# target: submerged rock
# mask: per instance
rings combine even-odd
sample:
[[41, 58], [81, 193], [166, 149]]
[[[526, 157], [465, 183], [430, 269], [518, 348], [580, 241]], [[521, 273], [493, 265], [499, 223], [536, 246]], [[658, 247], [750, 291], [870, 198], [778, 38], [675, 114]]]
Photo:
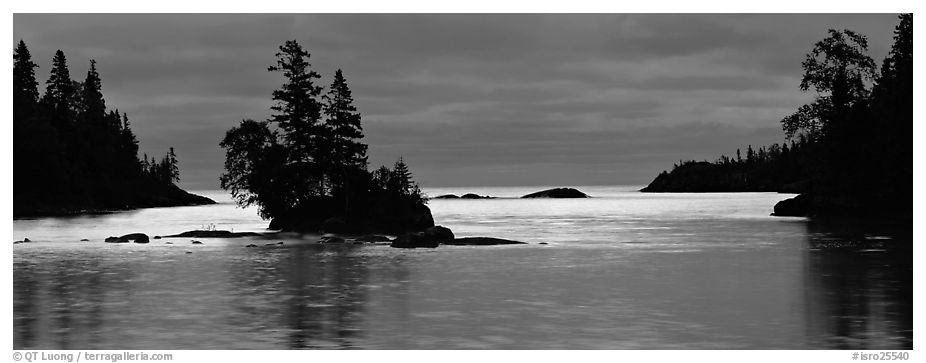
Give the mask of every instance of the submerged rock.
[[193, 231], [189, 231], [174, 235], [163, 236], [166, 237], [185, 237], [208, 238], [227, 238], [250, 237], [259, 237], [263, 235], [255, 232], [234, 232], [223, 230], [197, 230]]
[[586, 198], [589, 196], [584, 193], [576, 189], [572, 188], [555, 188], [532, 193], [521, 197], [524, 198]]
[[446, 245], [469, 246], [481, 246], [502, 245], [506, 245], [527, 244], [527, 243], [518, 241], [488, 237], [466, 237], [464, 238], [458, 238], [443, 242], [441, 243]]
[[80, 239], [81, 242], [89, 241], [89, 239], [83, 238], [85, 239]]
[[259, 247], [255, 244], [249, 244], [244, 247], [248, 248]]

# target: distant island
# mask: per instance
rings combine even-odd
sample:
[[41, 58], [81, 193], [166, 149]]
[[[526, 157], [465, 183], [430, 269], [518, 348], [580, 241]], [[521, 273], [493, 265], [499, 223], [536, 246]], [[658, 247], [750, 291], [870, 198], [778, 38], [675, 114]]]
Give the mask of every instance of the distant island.
[[495, 199], [495, 197], [489, 196], [483, 196], [476, 194], [472, 193], [468, 193], [460, 196], [453, 194], [448, 194], [437, 196], [432, 199]]
[[146, 156], [138, 157], [138, 141], [131, 129], [128, 114], [107, 108], [102, 92], [102, 83], [94, 60], [90, 60], [90, 67], [84, 81], [71, 80], [65, 54], [59, 50], [55, 54], [44, 94], [40, 96], [35, 74], [37, 64], [33, 62], [25, 42], [21, 40], [14, 50], [13, 87], [13, 137], [14, 141], [13, 190], [13, 218], [100, 212], [137, 208], [213, 204], [211, 199], [186, 192], [175, 185], [180, 179], [177, 157], [172, 147], [160, 160]]
[[553, 188], [528, 194], [521, 197], [522, 198], [530, 199], [535, 198], [589, 198], [586, 194], [576, 189], [572, 188]]
[[814, 91], [815, 99], [781, 121], [786, 138], [791, 140], [790, 147], [774, 145], [754, 152], [750, 146], [744, 160], [738, 150], [736, 158], [723, 156], [714, 162], [680, 162], [669, 172], [663, 170], [642, 192], [775, 192], [802, 193], [797, 197], [783, 201], [774, 207], [774, 215], [787, 216], [859, 215], [912, 218], [913, 162], [912, 132], [913, 114], [913, 14], [901, 14], [894, 32], [894, 43], [879, 70], [874, 60], [867, 55], [868, 47], [867, 37], [850, 30], [829, 30], [828, 37], [816, 43], [803, 62], [804, 73], [800, 85], [802, 91]]

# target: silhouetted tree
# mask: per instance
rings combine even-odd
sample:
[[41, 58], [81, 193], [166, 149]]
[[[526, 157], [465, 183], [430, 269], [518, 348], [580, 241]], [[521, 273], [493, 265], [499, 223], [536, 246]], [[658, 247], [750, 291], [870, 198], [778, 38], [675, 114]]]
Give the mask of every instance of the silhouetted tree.
[[186, 194], [178, 191], [173, 182], [179, 181], [176, 156], [172, 151], [159, 163], [145, 156], [143, 160], [138, 159], [138, 141], [131, 129], [127, 115], [116, 110], [107, 110], [102, 91], [102, 82], [96, 67], [96, 61], [92, 61], [84, 82], [72, 81], [64, 53], [58, 50], [54, 56], [44, 96], [39, 97], [34, 64], [24, 41], [20, 41], [14, 51], [14, 215], [54, 213], [77, 210], [121, 208], [178, 203]]
[[270, 72], [281, 72], [286, 80], [281, 88], [273, 91], [272, 98], [277, 103], [270, 108], [275, 111], [270, 120], [281, 128], [284, 143], [287, 147], [287, 154], [286, 172], [294, 178], [303, 180], [302, 184], [295, 186], [293, 192], [297, 200], [307, 200], [325, 194], [325, 175], [323, 162], [329, 147], [326, 136], [326, 129], [321, 121], [322, 107], [318, 100], [323, 88], [314, 84], [320, 75], [312, 69], [308, 60], [310, 56], [294, 39], [280, 46], [275, 66], [267, 67]]
[[106, 109], [105, 101], [102, 92], [102, 86], [100, 77], [96, 67], [96, 60], [90, 59], [90, 69], [89, 69], [81, 90], [82, 101], [81, 114], [84, 120], [96, 122], [102, 122]]
[[14, 51], [13, 85], [14, 111], [14, 121], [25, 121], [25, 119], [34, 115], [35, 109], [39, 98], [38, 85], [35, 76], [35, 69], [39, 66], [32, 61], [31, 55], [24, 41], [21, 39]]
[[64, 54], [61, 50], [57, 50], [53, 59], [52, 67], [50, 75], [46, 83], [46, 90], [42, 100], [45, 104], [55, 112], [59, 120], [67, 120], [73, 117], [77, 99], [77, 95], [75, 94], [73, 81], [70, 76], [66, 58]]
[[351, 91], [343, 75], [342, 70], [338, 69], [335, 74], [334, 79], [327, 94], [323, 97], [325, 101], [324, 112], [327, 117], [325, 124], [331, 139], [331, 160], [338, 165], [344, 165], [362, 168], [366, 168], [367, 158], [366, 154], [367, 146], [359, 141], [363, 136], [361, 122], [361, 117], [353, 103]]
[[[416, 185], [411, 182], [411, 174], [403, 161], [397, 164], [398, 174], [384, 166], [371, 174], [367, 169], [366, 145], [361, 142], [363, 135], [360, 115], [353, 103], [353, 95], [340, 69], [336, 73], [330, 89], [322, 98], [324, 103], [317, 101], [323, 89], [314, 84], [319, 75], [310, 69], [309, 54], [293, 39], [279, 47], [276, 65], [269, 67], [269, 71], [282, 72], [286, 81], [281, 88], [273, 92], [274, 113], [267, 122], [245, 120], [227, 132], [220, 146], [226, 150], [225, 171], [220, 178], [222, 188], [230, 191], [239, 206], [257, 205], [262, 218], [283, 221], [280, 227], [298, 225], [302, 228], [316, 228], [328, 218], [337, 217], [359, 225], [378, 226], [390, 230], [400, 230], [417, 226], [428, 219], [409, 220], [409, 215], [421, 212], [425, 201]], [[401, 181], [398, 187], [391, 188], [396, 180]]]
[[169, 182], [180, 182], [180, 174], [179, 170], [178, 161], [173, 147], [170, 147], [167, 158], [168, 158], [169, 170]]
[[346, 213], [350, 214], [350, 196], [356, 193], [350, 189], [358, 183], [351, 183], [352, 175], [359, 174], [356, 172], [366, 170], [367, 160], [366, 151], [368, 146], [359, 141], [363, 136], [361, 122], [361, 117], [353, 103], [351, 91], [340, 69], [338, 69], [327, 94], [323, 96], [325, 103], [323, 108], [326, 118], [325, 123], [328, 154], [326, 167], [331, 169], [329, 173], [332, 177], [335, 190], [343, 199]]
[[407, 166], [402, 157], [400, 157], [395, 163], [389, 179], [390, 183], [389, 185], [390, 189], [396, 191], [402, 195], [410, 195], [413, 186], [412, 181], [412, 176]]
[[873, 79], [876, 67], [874, 61], [866, 54], [868, 46], [866, 37], [850, 30], [838, 31], [830, 28], [829, 37], [817, 42], [802, 64], [804, 72], [799, 88], [805, 92], [813, 89], [818, 94], [813, 103], [800, 107], [798, 111], [782, 120], [783, 129], [789, 138], [800, 132], [804, 132], [813, 139], [821, 139], [828, 135], [831, 131], [833, 121], [848, 114], [851, 108], [859, 102], [864, 102], [868, 94], [865, 83]]
[[221, 188], [230, 191], [239, 206], [258, 206], [260, 215], [264, 218], [271, 218], [296, 207], [297, 201], [287, 188], [297, 181], [289, 180], [284, 176], [285, 150], [277, 141], [277, 136], [269, 127], [268, 123], [251, 120], [243, 120], [238, 126], [228, 131], [219, 145], [226, 150], [225, 170], [220, 177]]

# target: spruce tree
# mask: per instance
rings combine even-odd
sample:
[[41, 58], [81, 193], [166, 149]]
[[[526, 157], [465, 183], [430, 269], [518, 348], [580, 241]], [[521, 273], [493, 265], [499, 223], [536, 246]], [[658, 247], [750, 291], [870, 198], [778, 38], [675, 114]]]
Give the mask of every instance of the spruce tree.
[[180, 181], [180, 174], [178, 165], [178, 161], [173, 147], [170, 147], [168, 152], [169, 170], [169, 181], [172, 183]]
[[31, 55], [24, 41], [22, 39], [14, 50], [13, 87], [14, 109], [14, 120], [23, 120], [33, 114], [39, 97], [38, 86], [35, 76], [35, 69], [39, 66], [32, 61]]
[[[85, 120], [93, 120], [102, 124], [106, 109], [105, 101], [102, 94], [101, 80], [96, 68], [96, 61], [91, 59], [89, 64], [91, 64], [82, 88], [82, 115]], [[101, 124], [96, 126], [103, 126]]]
[[325, 175], [322, 164], [325, 156], [326, 130], [321, 121], [321, 105], [318, 100], [323, 88], [315, 85], [315, 80], [321, 76], [312, 70], [308, 59], [310, 55], [294, 39], [280, 46], [275, 66], [268, 67], [268, 71], [282, 73], [286, 80], [281, 88], [273, 91], [272, 98], [277, 103], [270, 108], [275, 111], [269, 121], [277, 124], [283, 131], [283, 140], [288, 152], [286, 173], [294, 180], [301, 180], [294, 185], [294, 195], [297, 200], [307, 200], [325, 193]]
[[57, 50], [53, 59], [52, 67], [49, 78], [46, 82], [46, 90], [42, 100], [45, 105], [55, 112], [59, 122], [63, 120], [69, 120], [73, 117], [75, 104], [75, 93], [73, 81], [70, 76], [65, 55], [61, 50]]
[[322, 97], [325, 101], [324, 112], [327, 118], [325, 124], [330, 136], [331, 150], [330, 148], [332, 164], [366, 169], [367, 158], [366, 154], [367, 146], [360, 141], [363, 136], [361, 122], [361, 117], [353, 103], [352, 93], [343, 75], [342, 70], [338, 69], [335, 74], [334, 79], [327, 94]]
[[411, 172], [409, 170], [407, 165], [401, 156], [395, 163], [390, 178], [391, 190], [401, 195], [410, 195], [413, 185]]

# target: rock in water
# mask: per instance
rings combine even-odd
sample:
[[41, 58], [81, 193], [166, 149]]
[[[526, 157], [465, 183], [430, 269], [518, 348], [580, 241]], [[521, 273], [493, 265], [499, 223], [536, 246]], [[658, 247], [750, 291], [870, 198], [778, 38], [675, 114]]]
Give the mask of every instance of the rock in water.
[[259, 233], [253, 232], [234, 232], [223, 230], [197, 230], [195, 231], [189, 231], [178, 234], [165, 236], [163, 237], [180, 237], [213, 238], [227, 238], [250, 237], [258, 237], [263, 236]]
[[443, 242], [454, 240], [453, 232], [448, 228], [441, 226], [433, 226], [421, 232], [406, 233], [396, 238], [390, 245], [392, 248], [435, 248]]
[[142, 233], [130, 233], [132, 234], [127, 234], [120, 237], [116, 237], [112, 236], [106, 238], [103, 242], [112, 243], [126, 243], [130, 242], [141, 243], [149, 243], [149, 238], [146, 234]]
[[191, 244], [203, 244], [203, 242], [195, 240], [190, 241], [193, 243]]
[[584, 193], [573, 188], [555, 188], [536, 192], [521, 197], [524, 198], [586, 198], [589, 196]]
[[465, 238], [458, 238], [443, 242], [441, 243], [446, 245], [469, 246], [481, 246], [504, 245], [527, 244], [524, 242], [488, 237], [467, 237]]
[[778, 216], [807, 216], [810, 214], [812, 206], [812, 199], [809, 195], [805, 193], [792, 198], [780, 201], [774, 207], [774, 213], [771, 215]]
[[131, 233], [133, 234], [129, 234], [121, 236], [120, 238], [126, 240], [132, 241], [136, 243], [149, 243], [149, 236], [143, 233]]

